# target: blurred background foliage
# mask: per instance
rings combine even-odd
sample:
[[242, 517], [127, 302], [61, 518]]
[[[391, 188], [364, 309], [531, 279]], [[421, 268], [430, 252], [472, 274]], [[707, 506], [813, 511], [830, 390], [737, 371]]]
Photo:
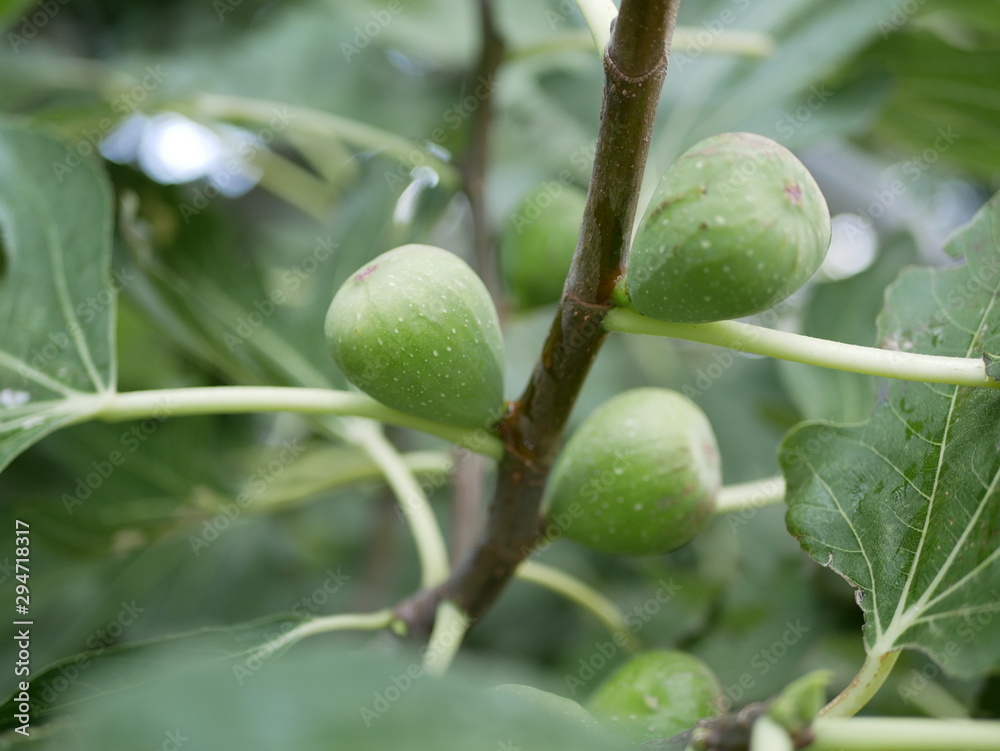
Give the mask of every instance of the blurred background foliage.
[[[351, 0], [167, 0], [151, 4], [106, 0], [0, 2], [0, 111], [47, 125], [73, 144], [66, 159], [102, 148], [120, 205], [114, 264], [131, 278], [119, 295], [120, 390], [237, 383], [345, 387], [322, 341], [322, 317], [339, 282], [367, 259], [404, 242], [434, 242], [472, 260], [470, 215], [457, 175], [477, 106], [475, 4], [456, 0], [402, 0], [397, 4]], [[36, 667], [85, 649], [133, 601], [143, 612], [108, 642], [127, 643], [206, 626], [226, 626], [292, 610], [339, 570], [347, 582], [308, 609], [327, 614], [388, 607], [417, 587], [412, 546], [386, 486], [370, 471], [344, 487], [330, 487], [365, 463], [337, 424], [284, 415], [184, 418], [158, 423], [131, 450], [126, 425], [87, 424], [58, 433], [23, 455], [0, 478], [4, 526], [24, 518], [32, 524], [33, 661]], [[691, 33], [671, 62], [644, 182], [643, 201], [672, 160], [695, 140], [721, 131], [752, 130], [792, 147], [814, 172], [837, 218], [831, 260], [812, 284], [760, 323], [870, 345], [884, 290], [904, 264], [943, 264], [942, 240], [1000, 186], [1000, 5], [986, 0], [718, 0], [683, 4], [680, 21]], [[809, 561], [785, 530], [780, 508], [722, 518], [691, 546], [668, 556], [630, 560], [599, 556], [559, 541], [539, 559], [575, 573], [641, 618], [637, 636], [649, 647], [681, 647], [701, 656], [730, 688], [735, 705], [765, 698], [811, 667], [832, 667], [843, 685], [862, 662], [861, 615], [845, 582]], [[776, 474], [776, 445], [785, 431], [801, 419], [864, 420], [879, 393], [872, 379], [731, 354], [694, 344], [618, 336], [610, 338], [580, 398], [574, 421], [623, 389], [648, 384], [685, 390], [706, 410], [718, 433], [727, 483]], [[494, 5], [508, 55], [495, 81], [495, 122], [487, 183], [488, 215], [496, 228], [524, 192], [543, 180], [587, 186], [600, 109], [602, 70], [577, 10], [566, 0], [497, 0]], [[534, 685], [567, 695], [567, 680], [608, 636], [599, 623], [551, 593], [517, 581], [468, 638], [465, 660], [528, 676]], [[999, 716], [997, 681], [952, 682], [917, 654], [906, 654], [872, 712], [940, 712], [940, 702], [905, 703], [899, 686], [922, 668], [953, 701], [951, 711]], [[505, 320], [509, 398], [518, 395], [540, 349], [553, 308], [510, 313]], [[253, 481], [287, 440], [304, 448], [212, 542], [194, 552], [192, 544]], [[761, 58], [715, 53], [710, 45], [745, 30], [772, 38], [774, 52]], [[390, 429], [394, 443], [432, 463], [447, 460], [447, 447], [422, 435]], [[80, 484], [116, 448], [128, 459], [94, 490]], [[279, 669], [306, 688], [316, 676], [308, 659]], [[432, 498], [443, 525], [450, 526], [451, 485], [444, 484]], [[663, 580], [678, 585], [678, 594], [653, 613], [649, 603]], [[491, 481], [488, 468], [480, 479], [484, 505]]]

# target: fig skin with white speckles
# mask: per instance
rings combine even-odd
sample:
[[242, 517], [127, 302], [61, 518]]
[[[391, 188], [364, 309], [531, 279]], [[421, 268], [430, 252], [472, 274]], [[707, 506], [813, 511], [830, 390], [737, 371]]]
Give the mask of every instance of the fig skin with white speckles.
[[470, 428], [487, 427], [498, 417], [503, 405], [503, 345], [498, 316], [487, 289], [472, 269], [459, 257], [438, 247], [410, 244], [389, 251], [368, 262], [345, 281], [331, 303], [325, 322], [326, 339], [337, 364], [353, 384], [389, 407], [433, 421]]
[[675, 161], [661, 182], [636, 233], [629, 256], [626, 279], [628, 293], [634, 308], [645, 316], [669, 322], [700, 323], [744, 317], [767, 310], [799, 289], [822, 264], [831, 240], [831, 223], [828, 207], [818, 185], [803, 164], [788, 149], [763, 136], [747, 133], [725, 133], [700, 141]]
[[546, 490], [545, 503], [550, 522], [558, 525], [564, 536], [594, 550], [615, 554], [640, 555], [665, 553], [689, 543], [709, 522], [722, 481], [718, 448], [709, 420], [695, 403], [676, 391], [658, 388], [639, 388], [619, 394], [594, 411], [571, 437], [554, 465]]
[[587, 707], [607, 729], [621, 734], [634, 743], [666, 738], [690, 729], [698, 720], [718, 715], [722, 704], [722, 692], [720, 683], [710, 668], [698, 658], [682, 652], [669, 650], [652, 650], [635, 655], [613, 673], [597, 688], [588, 701]]

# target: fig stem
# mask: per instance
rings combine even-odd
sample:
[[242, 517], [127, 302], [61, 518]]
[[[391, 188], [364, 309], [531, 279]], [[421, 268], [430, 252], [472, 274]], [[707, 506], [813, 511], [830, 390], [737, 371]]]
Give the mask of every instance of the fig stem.
[[502, 447], [497, 437], [483, 428], [471, 429], [438, 423], [394, 410], [363, 394], [327, 389], [291, 387], [220, 386], [154, 390], [109, 394], [73, 396], [73, 400], [92, 400], [100, 405], [95, 409], [88, 409], [82, 419], [98, 418], [110, 422], [149, 418], [162, 418], [187, 415], [263, 412], [290, 412], [362, 417], [431, 434], [492, 458], [500, 458]]
[[938, 751], [950, 749], [962, 749], [966, 751], [1000, 751], [1000, 721], [985, 720], [878, 717], [864, 717], [852, 719], [818, 719], [811, 725], [815, 740], [809, 747], [810, 751], [878, 751], [905, 748], [909, 751]]
[[309, 619], [261, 648], [266, 649], [270, 652], [275, 652], [287, 646], [297, 643], [306, 637], [335, 631], [352, 630], [378, 630], [390, 627], [395, 616], [390, 608], [376, 612], [361, 614], [341, 614]]
[[445, 674], [459, 651], [465, 634], [471, 625], [471, 619], [451, 600], [442, 600], [438, 605], [433, 629], [423, 659], [423, 666], [427, 673], [434, 676], [440, 676]]
[[722, 487], [716, 500], [715, 513], [722, 514], [753, 511], [768, 506], [781, 504], [784, 500], [786, 489], [785, 481], [780, 475], [759, 480], [726, 486]]
[[902, 650], [869, 653], [857, 675], [843, 691], [820, 710], [819, 717], [836, 718], [851, 717], [863, 708], [879, 690], [891, 672]]
[[574, 576], [550, 566], [529, 560], [522, 563], [515, 574], [518, 579], [544, 587], [567, 598], [592, 614], [617, 638], [621, 638], [630, 651], [639, 651], [641, 644], [627, 624], [623, 613], [618, 606], [599, 591]]
[[713, 36], [705, 43], [704, 27], [688, 26], [677, 26], [673, 40], [673, 50], [680, 53], [691, 52], [718, 54], [729, 54], [747, 57], [766, 58], [774, 54], [776, 47], [773, 37], [764, 33], [742, 30], [727, 30]]
[[612, 0], [576, 0], [577, 5], [591, 34], [594, 44], [599, 56], [603, 59], [605, 51], [611, 39], [611, 25], [619, 13]]
[[675, 338], [715, 345], [735, 350], [833, 369], [897, 379], [956, 385], [1000, 388], [1000, 381], [993, 380], [987, 375], [985, 364], [981, 359], [930, 355], [882, 349], [815, 338], [734, 321], [723, 321], [701, 324], [669, 323], [655, 320], [625, 309], [617, 309], [609, 312], [604, 321], [605, 328], [610, 331]]
[[448, 184], [458, 187], [460, 180], [458, 170], [439, 156], [417, 143], [366, 123], [318, 110], [279, 102], [229, 95], [202, 93], [189, 102], [178, 102], [173, 106], [179, 111], [193, 116], [235, 122], [268, 123], [277, 116], [287, 121], [288, 131], [326, 141], [334, 136], [354, 146], [388, 154], [405, 164], [413, 164], [414, 154], [420, 154], [426, 166], [430, 167]]
[[538, 56], [569, 52], [592, 52], [595, 47], [595, 41], [591, 33], [583, 29], [554, 35], [539, 42], [511, 48], [506, 53], [504, 63], [526, 60]]
[[382, 432], [381, 427], [372, 426], [370, 434], [364, 442], [363, 447], [373, 461], [378, 464], [395, 495], [414, 539], [421, 567], [421, 586], [425, 588], [433, 587], [444, 581], [450, 573], [449, 557], [441, 529], [424, 491], [399, 453]]
[[[489, 440], [497, 441], [484, 430], [467, 431], [400, 414], [365, 395], [332, 390], [289, 387], [206, 387], [133, 392], [92, 397], [103, 402], [101, 407], [87, 414], [109, 422], [142, 418], [164, 419], [181, 415], [279, 411], [307, 412], [365, 417], [425, 431], [473, 447], [467, 440], [482, 446]], [[424, 588], [434, 587], [446, 579], [450, 571], [448, 554], [441, 530], [424, 492], [406, 461], [382, 433], [380, 428], [370, 425], [359, 444], [381, 471], [396, 497], [414, 538], [421, 564], [421, 583]]]

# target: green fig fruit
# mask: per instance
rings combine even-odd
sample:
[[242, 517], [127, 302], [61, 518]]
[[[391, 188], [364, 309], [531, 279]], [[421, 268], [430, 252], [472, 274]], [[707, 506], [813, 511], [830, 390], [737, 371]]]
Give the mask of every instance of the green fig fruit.
[[424, 245], [406, 245], [379, 255], [349, 277], [337, 292], [326, 315], [325, 336], [337, 364], [352, 383], [387, 406], [428, 420], [472, 428], [485, 426], [497, 418], [503, 404], [503, 345], [498, 317], [486, 287], [472, 269], [456, 255], [440, 248]]
[[719, 682], [709, 667], [695, 657], [679, 651], [655, 650], [635, 655], [600, 685], [589, 699], [587, 706], [593, 715], [610, 731], [615, 731], [635, 743], [670, 737], [689, 729], [701, 719], [718, 715], [722, 707], [722, 694]]
[[774, 306], [800, 288], [818, 269], [826, 255], [831, 239], [831, 219], [824, 197], [809, 171], [790, 151], [770, 139], [750, 133], [726, 133], [702, 140], [677, 159], [661, 182], [636, 232], [627, 265], [626, 284], [633, 307], [645, 316], [669, 322], [701, 323], [749, 316]]
[[548, 182], [526, 194], [507, 219], [502, 229], [499, 242], [499, 257], [502, 276], [515, 308], [531, 308], [558, 302], [561, 298], [565, 280], [571, 264], [580, 230], [586, 202], [586, 192], [573, 185]]
[[690, 542], [709, 522], [721, 484], [719, 452], [712, 428], [703, 412], [690, 399], [674, 391], [658, 388], [640, 388], [615, 396], [591, 414], [568, 441], [552, 469], [544, 499], [550, 521], [555, 523], [566, 537], [599, 552], [635, 555], [666, 553]]

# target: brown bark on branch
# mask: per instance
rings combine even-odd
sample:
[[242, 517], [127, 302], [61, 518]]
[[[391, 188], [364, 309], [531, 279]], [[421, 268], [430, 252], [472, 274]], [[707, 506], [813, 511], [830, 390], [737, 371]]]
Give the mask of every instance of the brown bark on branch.
[[[492, 0], [479, 0], [480, 51], [479, 60], [469, 85], [478, 92], [485, 82], [485, 90], [470, 120], [470, 142], [462, 163], [463, 182], [468, 199], [473, 233], [474, 265], [494, 301], [502, 324], [506, 316], [506, 306], [500, 285], [498, 264], [494, 249], [495, 245], [488, 217], [485, 185], [494, 107], [493, 102], [497, 72], [505, 54], [505, 44], [495, 24]], [[451, 521], [451, 553], [453, 562], [459, 560], [475, 543], [482, 517], [481, 504], [484, 486], [485, 462], [476, 454], [458, 461], [456, 452]]]
[[615, 283], [622, 274], [657, 105], [666, 70], [669, 45], [680, 0], [623, 0], [604, 60], [605, 76], [604, 95], [594, 168], [576, 252], [558, 310], [532, 377], [520, 399], [513, 403], [499, 430], [506, 450], [499, 467], [496, 488], [482, 537], [440, 588], [419, 593], [399, 606], [397, 613], [417, 635], [428, 634], [438, 601], [452, 598], [474, 621], [491, 605], [539, 540], [539, 510], [544, 484], [575, 400], [606, 336], [602, 325]]
[[495, 255], [486, 209], [485, 184], [489, 146], [493, 117], [493, 98], [496, 82], [496, 74], [504, 56], [506, 46], [495, 25], [491, 0], [478, 0], [481, 45], [479, 61], [470, 88], [475, 88], [478, 94], [479, 88], [485, 83], [485, 90], [470, 120], [471, 141], [462, 163], [463, 182], [469, 202], [473, 233], [474, 255], [477, 270], [498, 306], [503, 304]]

